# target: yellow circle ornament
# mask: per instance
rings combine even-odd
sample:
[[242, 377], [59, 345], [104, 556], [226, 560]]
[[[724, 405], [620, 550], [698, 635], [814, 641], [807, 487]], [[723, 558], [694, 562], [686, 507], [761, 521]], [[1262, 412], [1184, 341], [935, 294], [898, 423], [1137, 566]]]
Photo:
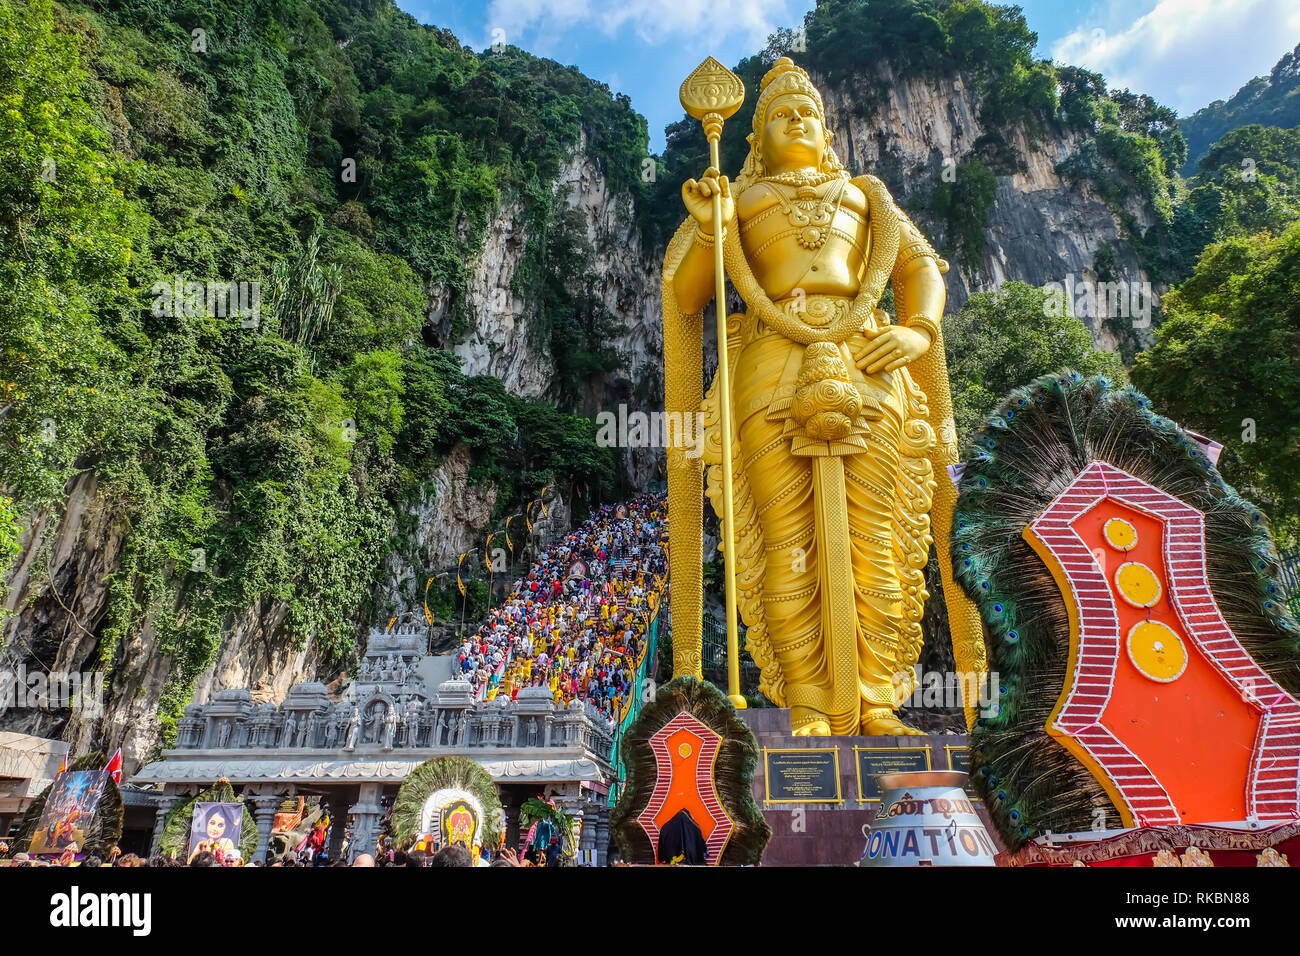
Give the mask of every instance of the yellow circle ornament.
[[1104, 525], [1103, 532], [1108, 544], [1119, 551], [1128, 551], [1135, 547], [1138, 542], [1137, 532], [1134, 526], [1127, 520], [1120, 518], [1110, 518]]
[[1169, 627], [1159, 622], [1147, 620], [1137, 623], [1129, 632], [1127, 640], [1127, 651], [1130, 661], [1142, 675], [1155, 682], [1168, 683], [1180, 678], [1188, 665], [1188, 653], [1182, 639]]
[[1138, 608], [1150, 608], [1158, 602], [1162, 594], [1162, 587], [1156, 575], [1149, 567], [1139, 562], [1126, 562], [1117, 569], [1115, 576], [1116, 588], [1125, 601]]
[[678, 750], [679, 755], [683, 758], [689, 757], [693, 751], [689, 742], [684, 742], [679, 745]]

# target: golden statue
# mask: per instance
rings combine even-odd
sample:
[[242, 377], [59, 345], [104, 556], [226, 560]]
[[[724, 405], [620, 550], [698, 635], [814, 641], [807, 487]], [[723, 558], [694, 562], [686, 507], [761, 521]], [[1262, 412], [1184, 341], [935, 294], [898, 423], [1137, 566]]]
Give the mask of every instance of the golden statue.
[[[730, 599], [748, 626], [747, 647], [762, 672], [760, 687], [769, 700], [790, 708], [796, 735], [918, 734], [896, 718], [897, 707], [915, 689], [932, 509], [959, 670], [985, 670], [978, 612], [952, 582], [946, 544], [956, 492], [945, 466], [956, 461], [956, 439], [940, 327], [945, 302], [944, 263], [875, 176], [851, 177], [834, 154], [820, 94], [805, 71], [783, 56], [763, 78], [746, 162], [733, 183], [716, 168], [720, 128], [744, 98], [740, 81], [710, 57], [683, 85], [682, 102], [706, 126], [714, 165], [681, 189], [688, 216], [667, 247], [663, 278], [667, 420], [703, 411], [708, 496], [722, 517]], [[669, 442], [668, 465], [675, 675], [700, 675], [702, 473], [683, 442]], [[702, 396], [702, 311], [722, 287], [719, 260], [748, 310], [728, 317], [719, 345], [721, 367], [707, 395]], [[898, 323], [877, 307], [887, 283], [892, 281]], [[730, 648], [732, 699], [739, 707], [734, 645]]]

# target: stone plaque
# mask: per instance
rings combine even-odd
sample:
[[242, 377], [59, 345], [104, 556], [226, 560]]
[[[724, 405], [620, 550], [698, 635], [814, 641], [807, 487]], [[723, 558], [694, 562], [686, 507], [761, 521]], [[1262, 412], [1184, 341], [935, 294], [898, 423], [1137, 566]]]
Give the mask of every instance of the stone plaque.
[[[945, 745], [945, 750], [948, 769], [969, 774], [971, 770], [969, 748], [961, 745]], [[968, 784], [964, 790], [972, 801], [980, 802], [980, 798], [974, 791], [972, 787]]]
[[970, 774], [970, 763], [969, 748], [962, 746], [944, 745], [947, 757], [948, 769]]
[[929, 746], [912, 747], [854, 748], [857, 765], [858, 803], [879, 802], [882, 796], [875, 778], [875, 774], [932, 770]]
[[765, 800], [769, 803], [842, 803], [838, 761], [838, 748], [810, 749], [764, 749]]

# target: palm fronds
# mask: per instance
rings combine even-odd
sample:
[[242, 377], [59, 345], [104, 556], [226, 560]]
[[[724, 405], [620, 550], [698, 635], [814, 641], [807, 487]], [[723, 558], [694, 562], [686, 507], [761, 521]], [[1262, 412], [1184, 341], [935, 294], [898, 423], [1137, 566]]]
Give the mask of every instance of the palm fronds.
[[573, 857], [576, 851], [574, 828], [574, 818], [560, 807], [551, 804], [537, 797], [531, 797], [521, 805], [520, 814], [521, 827], [530, 828], [536, 823], [549, 822], [561, 838], [561, 849], [565, 857]]

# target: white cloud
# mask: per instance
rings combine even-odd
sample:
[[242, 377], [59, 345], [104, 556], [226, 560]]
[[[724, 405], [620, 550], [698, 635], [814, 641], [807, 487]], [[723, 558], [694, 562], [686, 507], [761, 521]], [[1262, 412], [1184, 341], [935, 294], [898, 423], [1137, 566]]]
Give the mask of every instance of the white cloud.
[[1085, 23], [1056, 42], [1051, 49], [1055, 61], [1076, 65], [1104, 74], [1110, 88], [1123, 87], [1150, 94], [1184, 116], [1216, 99], [1227, 98], [1251, 78], [1264, 73], [1300, 40], [1300, 5], [1293, 0], [1160, 0], [1150, 11], [1115, 31]]
[[534, 28], [546, 33], [566, 32], [593, 28], [611, 37], [628, 26], [646, 43], [656, 45], [675, 39], [706, 40], [712, 34], [718, 38], [739, 34], [756, 47], [762, 46], [768, 35], [780, 26], [789, 26], [786, 0], [712, 0], [708, 3], [673, 0], [625, 0], [616, 4], [603, 0], [492, 0], [488, 14], [488, 31], [500, 27], [509, 38]]

